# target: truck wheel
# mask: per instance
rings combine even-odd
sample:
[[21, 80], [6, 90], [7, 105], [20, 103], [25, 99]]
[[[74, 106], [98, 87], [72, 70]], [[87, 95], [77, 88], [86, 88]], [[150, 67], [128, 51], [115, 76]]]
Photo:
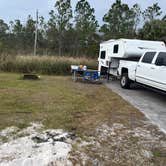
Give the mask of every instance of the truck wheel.
[[120, 80], [121, 87], [125, 89], [129, 89], [130, 87], [131, 82], [129, 78], [128, 77], [128, 73], [123, 73]]

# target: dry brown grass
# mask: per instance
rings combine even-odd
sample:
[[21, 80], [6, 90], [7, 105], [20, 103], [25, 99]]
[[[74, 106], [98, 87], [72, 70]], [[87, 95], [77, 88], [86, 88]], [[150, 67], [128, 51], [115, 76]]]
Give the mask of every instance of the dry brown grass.
[[82, 64], [83, 65], [87, 65], [89, 69], [90, 68], [93, 69], [97, 69], [97, 59], [93, 60], [95, 59], [81, 58], [68, 57], [46, 56], [19, 56], [13, 57], [9, 56], [8, 58], [2, 59], [0, 61], [0, 70], [6, 72], [12, 72], [27, 73], [31, 72], [36, 73], [58, 75], [66, 75], [70, 74], [70, 66], [73, 65], [78, 65]]

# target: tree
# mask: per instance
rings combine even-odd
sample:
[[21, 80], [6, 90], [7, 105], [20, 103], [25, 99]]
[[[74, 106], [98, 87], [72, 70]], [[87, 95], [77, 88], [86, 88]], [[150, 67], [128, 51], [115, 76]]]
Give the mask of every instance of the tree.
[[22, 25], [20, 20], [15, 20], [15, 22], [13, 24], [13, 28], [12, 32], [16, 35], [20, 34], [21, 32], [22, 34], [23, 29], [23, 25]]
[[161, 19], [164, 21], [166, 21], [166, 15]]
[[32, 51], [34, 47], [34, 43], [35, 31], [36, 27], [35, 24], [36, 26], [36, 21], [34, 21], [32, 17], [30, 16], [32, 15], [29, 15], [25, 26], [23, 29], [24, 39], [23, 43], [24, 41], [24, 49], [28, 52]]
[[11, 32], [13, 36], [13, 41], [11, 42], [15, 43], [13, 47], [17, 53], [20, 52], [22, 52], [23, 49], [21, 48], [24, 48], [24, 38], [23, 25], [22, 25], [20, 20], [16, 20], [13, 22], [11, 22]]
[[89, 1], [83, 0], [79, 0], [77, 4], [76, 3], [75, 16], [75, 27], [77, 36], [76, 40], [77, 52], [76, 54], [78, 55], [78, 52], [81, 50], [86, 53], [87, 47], [94, 43], [95, 43], [94, 36], [95, 32], [96, 33], [98, 25], [98, 23], [95, 17], [94, 12], [95, 12], [94, 8], [92, 8], [88, 2]]
[[160, 6], [159, 7], [158, 3], [156, 3], [154, 4], [153, 5], [148, 7], [143, 13], [144, 18], [146, 22], [145, 23], [143, 27], [139, 30], [138, 37], [142, 39], [154, 40], [158, 40], [165, 36], [166, 32], [166, 26], [165, 15], [161, 20], [157, 18], [160, 16], [161, 16], [162, 12]]
[[9, 30], [9, 26], [1, 19], [0, 20], [0, 52], [2, 52], [6, 49], [7, 45], [7, 41], [8, 37], [7, 31]]
[[58, 32], [58, 37], [59, 51], [59, 55], [62, 55], [62, 51], [64, 35], [65, 31], [71, 28], [71, 24], [70, 21], [72, 17], [72, 12], [71, 1], [69, 0], [58, 0], [55, 5], [55, 6], [57, 13], [54, 13], [56, 12], [52, 10], [50, 13], [50, 18], [49, 23], [51, 26], [52, 31], [54, 26], [54, 30]]
[[38, 50], [38, 54], [43, 54], [47, 55], [47, 50], [48, 52], [47, 46], [48, 48], [47, 33], [47, 23], [46, 23], [44, 18], [43, 16], [39, 16], [38, 25], [38, 37], [37, 41], [38, 47], [37, 52]]
[[159, 40], [163, 37], [165, 36], [166, 32], [166, 22], [162, 20], [153, 20], [149, 22], [146, 22], [142, 29], [140, 29], [138, 34], [139, 38], [143, 39], [154, 40]]
[[0, 35], [6, 34], [7, 30], [9, 30], [9, 28], [7, 24], [1, 19], [0, 20]]
[[134, 36], [133, 31], [135, 23], [135, 20], [134, 20], [136, 16], [134, 11], [133, 10], [132, 8], [131, 10], [127, 4], [123, 4], [122, 5], [121, 0], [116, 0], [115, 4], [114, 2], [107, 14], [104, 15], [103, 20], [105, 24], [101, 27], [101, 33], [102, 31], [105, 35], [105, 37], [106, 39], [111, 38], [132, 37]]
[[132, 8], [130, 9], [134, 12], [133, 13], [134, 18], [133, 16], [134, 22], [134, 32], [136, 32], [140, 23], [141, 19], [141, 13], [142, 15], [141, 9], [139, 5], [140, 4], [134, 4]]
[[160, 6], [159, 7], [158, 3], [157, 3], [153, 4], [153, 5], [148, 7], [143, 13], [144, 20], [149, 21], [151, 21], [159, 17], [160, 15], [161, 17], [162, 12]]

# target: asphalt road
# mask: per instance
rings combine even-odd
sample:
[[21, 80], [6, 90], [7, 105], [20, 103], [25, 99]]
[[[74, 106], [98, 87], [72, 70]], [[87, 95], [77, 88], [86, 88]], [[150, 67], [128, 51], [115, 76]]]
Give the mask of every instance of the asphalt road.
[[124, 99], [140, 110], [140, 111], [144, 113], [147, 118], [153, 123], [157, 125], [162, 131], [166, 133], [166, 94], [154, 91], [141, 86], [136, 84], [133, 84], [130, 90], [122, 89], [120, 86], [119, 81], [115, 80], [113, 81], [109, 81], [109, 83], [106, 83], [106, 86], [116, 93], [118, 94]]

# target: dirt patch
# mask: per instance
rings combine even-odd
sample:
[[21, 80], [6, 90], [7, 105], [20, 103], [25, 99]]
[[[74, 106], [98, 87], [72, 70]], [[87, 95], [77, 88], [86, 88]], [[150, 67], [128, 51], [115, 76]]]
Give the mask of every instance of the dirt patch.
[[108, 124], [104, 124], [98, 127], [95, 131], [93, 136], [85, 138], [86, 142], [78, 139], [75, 143], [75, 149], [72, 153], [71, 159], [74, 164], [87, 165], [116, 165], [120, 166], [126, 165], [135, 166], [135, 165], [139, 166], [146, 165], [150, 166], [157, 165], [163, 166], [166, 161], [166, 137], [163, 133], [158, 134], [158, 130], [154, 131], [154, 129], [149, 131], [149, 125], [147, 121], [143, 127], [138, 127], [131, 129], [120, 123], [115, 123], [110, 126]]

